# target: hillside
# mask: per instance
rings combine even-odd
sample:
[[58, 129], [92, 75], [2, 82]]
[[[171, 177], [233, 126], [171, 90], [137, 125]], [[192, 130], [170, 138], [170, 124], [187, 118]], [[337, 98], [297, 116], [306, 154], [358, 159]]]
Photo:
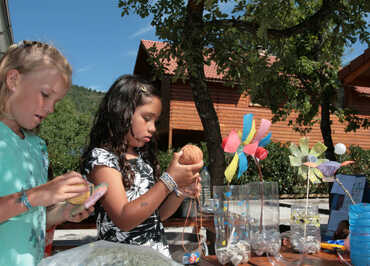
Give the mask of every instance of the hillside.
[[69, 97], [75, 105], [78, 112], [83, 113], [87, 113], [94, 114], [97, 109], [99, 105], [102, 98], [104, 97], [105, 93], [103, 92], [96, 91], [80, 86], [76, 85], [72, 85], [72, 86], [67, 95], [68, 99]]

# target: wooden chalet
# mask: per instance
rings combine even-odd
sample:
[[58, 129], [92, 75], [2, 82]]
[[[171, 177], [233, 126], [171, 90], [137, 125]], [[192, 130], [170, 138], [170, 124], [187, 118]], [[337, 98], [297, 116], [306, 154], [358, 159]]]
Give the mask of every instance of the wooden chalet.
[[[190, 86], [182, 81], [171, 83], [170, 79], [160, 80], [161, 84], [163, 106], [163, 110], [159, 128], [159, 132], [161, 139], [161, 147], [180, 147], [188, 142], [197, 143], [204, 140], [203, 128], [194, 103]], [[270, 110], [252, 103], [249, 97], [239, 92], [238, 88], [225, 87], [222, 74], [217, 74], [216, 65], [212, 64], [209, 66], [205, 65], [204, 69], [209, 92], [219, 119], [222, 137], [227, 136], [232, 129], [241, 129], [244, 114], [253, 113], [258, 124], [261, 118], [271, 119], [272, 115]], [[370, 118], [370, 49], [367, 49], [364, 54], [354, 60], [339, 72], [339, 76], [345, 86], [344, 104], [357, 109], [363, 117]], [[336, 117], [332, 117], [333, 121], [332, 128], [332, 135], [334, 144], [341, 142], [347, 145], [358, 145], [365, 149], [370, 149], [370, 130], [361, 129], [354, 132], [346, 133], [344, 124], [339, 123]], [[147, 63], [149, 54], [148, 49], [154, 45], [160, 49], [166, 44], [159, 42], [141, 40], [133, 74], [150, 75], [152, 66]], [[273, 124], [271, 128], [273, 141], [286, 142], [297, 142], [302, 136], [289, 127], [287, 121], [282, 121]], [[311, 143], [318, 141], [323, 142], [319, 125], [315, 125], [311, 132], [307, 134]], [[176, 66], [175, 60], [169, 64], [166, 74], [172, 75]]]

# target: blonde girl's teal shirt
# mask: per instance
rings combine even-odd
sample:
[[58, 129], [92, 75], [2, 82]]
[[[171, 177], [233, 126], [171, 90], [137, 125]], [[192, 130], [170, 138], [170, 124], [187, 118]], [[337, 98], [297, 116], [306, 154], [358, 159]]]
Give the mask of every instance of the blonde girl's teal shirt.
[[[37, 136], [29, 132], [24, 131], [25, 138], [22, 139], [3, 123], [0, 121], [0, 197], [29, 189], [33, 187], [41, 185], [47, 182], [48, 158], [45, 142]], [[37, 265], [43, 257], [45, 242], [46, 212], [45, 207], [34, 207], [28, 211], [0, 223], [0, 265]]]

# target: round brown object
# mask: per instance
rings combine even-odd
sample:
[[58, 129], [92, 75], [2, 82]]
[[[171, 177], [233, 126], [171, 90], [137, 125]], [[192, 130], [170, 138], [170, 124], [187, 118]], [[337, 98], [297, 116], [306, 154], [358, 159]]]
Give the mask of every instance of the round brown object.
[[[68, 199], [67, 198], [67, 202], [68, 202], [75, 205], [80, 205], [84, 203], [90, 196], [91, 195], [93, 194], [94, 190], [94, 185], [89, 183], [88, 185], [89, 187], [88, 191], [85, 192], [78, 195], [78, 196]], [[80, 185], [82, 184], [77, 184]]]
[[201, 149], [195, 145], [189, 144], [187, 144], [181, 149], [183, 152], [182, 156], [179, 159], [179, 163], [185, 165], [195, 164], [201, 162], [203, 159], [203, 153]]

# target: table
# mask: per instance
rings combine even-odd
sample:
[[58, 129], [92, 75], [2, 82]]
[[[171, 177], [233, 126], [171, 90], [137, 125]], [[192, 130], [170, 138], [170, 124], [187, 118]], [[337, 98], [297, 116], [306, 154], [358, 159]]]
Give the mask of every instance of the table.
[[[308, 265], [319, 266], [332, 266], [341, 265], [341, 266], [345, 265], [335, 253], [329, 253], [322, 251], [318, 252], [318, 253], [310, 255], [305, 255], [303, 261], [302, 266]], [[261, 257], [251, 257], [247, 264], [239, 264], [239, 266], [245, 266], [249, 265], [254, 266], [264, 266], [264, 265], [268, 266], [272, 265], [267, 257], [263, 256]], [[199, 266], [223, 266], [218, 261], [216, 255], [209, 255], [211, 256], [206, 256], [201, 259]], [[295, 253], [288, 251], [281, 251], [281, 255], [285, 261], [289, 262], [300, 261], [302, 254]], [[350, 262], [349, 254], [346, 253], [342, 255], [346, 262]], [[288, 263], [278, 263], [275, 265], [288, 265]]]

